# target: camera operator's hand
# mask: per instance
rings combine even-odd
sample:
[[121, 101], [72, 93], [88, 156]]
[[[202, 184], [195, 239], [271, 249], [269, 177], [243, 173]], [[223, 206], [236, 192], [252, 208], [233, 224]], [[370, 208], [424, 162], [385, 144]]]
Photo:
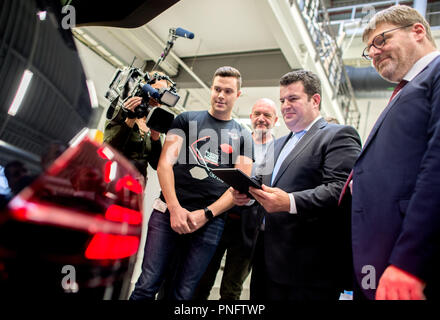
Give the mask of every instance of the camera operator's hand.
[[160, 132], [150, 129], [152, 130], [150, 130], [151, 134], [151, 138], [154, 142], [155, 141], [159, 140], [160, 136]]
[[137, 118], [136, 117], [135, 122], [138, 126], [139, 130], [145, 134], [148, 134], [146, 133], [150, 132], [150, 127], [149, 129], [146, 125], [146, 117], [142, 117], [144, 118]]
[[[160, 132], [158, 132], [154, 130], [150, 130], [150, 128], [146, 126], [146, 117], [144, 117], [139, 119], [137, 118], [132, 118], [134, 119], [126, 118], [125, 123], [132, 129], [135, 123], [137, 124], [139, 129], [146, 135], [149, 131], [151, 135], [151, 139], [155, 141], [159, 140], [160, 136]], [[139, 106], [142, 102], [142, 98], [137, 96], [135, 97], [129, 98], [124, 104], [124, 108], [130, 111], [134, 112], [135, 108]], [[156, 102], [150, 106], [154, 107], [159, 106], [160, 104]], [[150, 104], [152, 103], [151, 102], [156, 100], [151, 99]]]
[[159, 140], [160, 136], [160, 132], [158, 132], [147, 127], [146, 122], [146, 117], [142, 117], [144, 118], [136, 119], [135, 122], [138, 126], [139, 129], [145, 134], [146, 134], [149, 132], [150, 132], [150, 136], [153, 141], [155, 141]]
[[[124, 104], [124, 108], [127, 110], [134, 112], [135, 108], [139, 106], [142, 102], [142, 97], [131, 97], [133, 98], [129, 98]], [[132, 119], [128, 118], [125, 121], [126, 124], [131, 128], [133, 128], [134, 124], [135, 124], [137, 119], [135, 118]]]

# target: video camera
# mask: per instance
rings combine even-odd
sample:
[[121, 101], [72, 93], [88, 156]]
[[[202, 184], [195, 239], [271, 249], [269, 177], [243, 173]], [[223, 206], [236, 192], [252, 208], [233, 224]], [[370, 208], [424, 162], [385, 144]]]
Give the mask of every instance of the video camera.
[[[149, 105], [150, 99], [154, 100], [169, 107], [174, 107], [180, 98], [176, 91], [176, 85], [168, 76], [155, 73], [150, 77], [149, 73], [142, 72], [140, 69], [131, 66], [123, 69], [118, 69], [113, 79], [105, 96], [111, 102], [106, 115], [107, 119], [115, 121], [124, 121], [126, 117], [133, 118], [142, 118], [146, 116], [146, 123], [149, 128], [162, 133], [166, 133], [171, 126], [174, 119], [174, 115], [159, 107], [153, 107]], [[190, 39], [194, 39], [194, 33], [179, 27], [179, 28], [169, 28], [169, 38], [163, 52], [154, 66], [152, 70], [156, 70], [160, 63], [163, 62], [169, 53], [178, 37]], [[124, 109], [123, 104], [126, 100], [134, 96], [138, 96], [143, 98], [142, 104], [136, 108], [133, 112]], [[172, 85], [166, 89], [156, 90], [150, 85], [161, 80], [165, 80]], [[121, 106], [119, 106], [119, 102], [122, 98]]]
[[[146, 123], [149, 128], [162, 133], [166, 133], [171, 126], [174, 119], [173, 114], [159, 107], [152, 107], [150, 104], [150, 98], [168, 107], [174, 107], [180, 98], [176, 91], [176, 84], [166, 75], [155, 73], [151, 76], [148, 72], [142, 72], [139, 68], [133, 67], [125, 67], [127, 68], [117, 70], [113, 79], [105, 96], [111, 103], [106, 114], [107, 119], [117, 121], [123, 121], [127, 118], [142, 118], [146, 116]], [[133, 112], [124, 108], [123, 103], [128, 99], [135, 96], [142, 97], [142, 102]], [[165, 88], [158, 90], [151, 86], [154, 82], [164, 80], [171, 84], [169, 88]]]

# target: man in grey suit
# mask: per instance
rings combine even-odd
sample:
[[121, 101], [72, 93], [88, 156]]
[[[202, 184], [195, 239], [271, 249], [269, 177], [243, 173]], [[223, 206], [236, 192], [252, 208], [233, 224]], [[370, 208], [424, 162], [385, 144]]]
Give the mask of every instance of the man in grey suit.
[[[337, 300], [341, 290], [351, 288], [351, 269], [349, 219], [349, 213], [338, 210], [338, 196], [361, 149], [360, 137], [353, 127], [327, 123], [320, 114], [321, 86], [319, 78], [312, 72], [301, 70], [287, 73], [280, 79], [280, 90], [281, 112], [285, 123], [292, 133], [274, 141], [274, 171], [261, 177], [262, 189], [250, 188], [250, 193], [261, 205], [258, 211], [259, 227], [255, 234], [253, 264], [251, 284], [251, 299], [266, 300]], [[250, 198], [233, 190], [235, 204], [240, 205], [249, 204]]]

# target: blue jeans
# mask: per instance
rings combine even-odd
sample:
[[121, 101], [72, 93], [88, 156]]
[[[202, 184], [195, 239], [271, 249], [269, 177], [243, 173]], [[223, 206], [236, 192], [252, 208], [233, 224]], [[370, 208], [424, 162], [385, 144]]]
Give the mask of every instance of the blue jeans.
[[222, 235], [224, 224], [224, 220], [218, 217], [206, 223], [203, 227], [191, 234], [181, 235], [172, 230], [170, 223], [170, 217], [169, 212], [163, 213], [153, 210], [149, 221], [141, 274], [130, 297], [131, 300], [154, 299], [164, 279], [168, 267], [177, 253], [177, 249], [181, 249], [184, 242], [184, 250], [181, 254], [180, 260], [175, 271], [175, 277], [173, 281], [171, 291], [172, 295], [171, 299], [182, 300], [190, 300], [198, 283], [205, 271], [214, 253]]

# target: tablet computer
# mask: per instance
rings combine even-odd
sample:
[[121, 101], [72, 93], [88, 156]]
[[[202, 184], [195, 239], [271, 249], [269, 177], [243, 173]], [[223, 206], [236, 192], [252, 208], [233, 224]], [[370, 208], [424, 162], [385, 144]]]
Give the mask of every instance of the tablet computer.
[[216, 169], [211, 169], [213, 173], [227, 184], [235, 189], [241, 193], [246, 194], [250, 197], [253, 198], [248, 192], [249, 187], [253, 186], [252, 187], [261, 189], [261, 184], [257, 180], [250, 177], [237, 168], [220, 168]]

